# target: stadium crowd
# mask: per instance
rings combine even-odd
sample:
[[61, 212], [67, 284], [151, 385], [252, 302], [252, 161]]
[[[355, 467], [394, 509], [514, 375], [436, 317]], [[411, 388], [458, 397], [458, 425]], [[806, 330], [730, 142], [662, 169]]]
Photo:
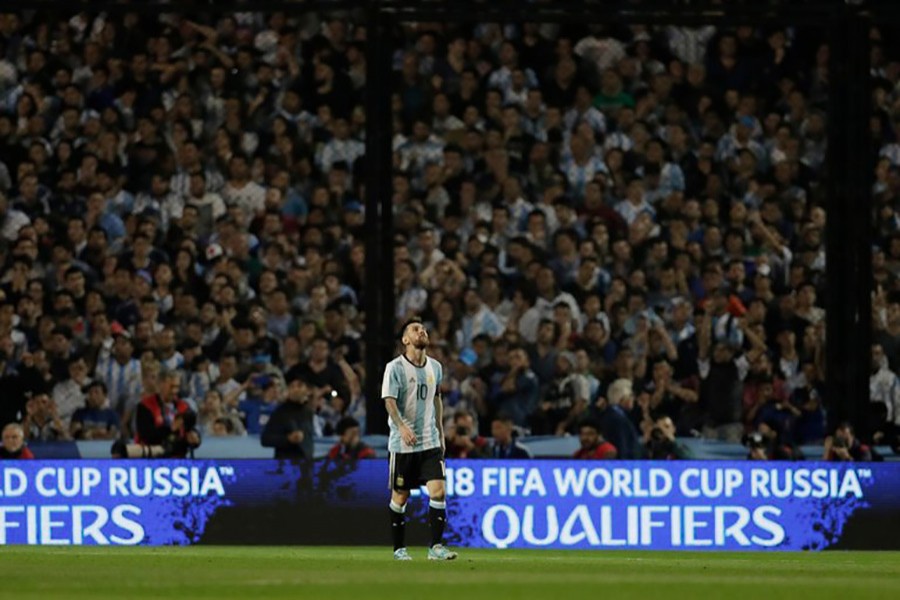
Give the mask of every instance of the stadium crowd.
[[[449, 457], [523, 456], [517, 435], [579, 435], [579, 458], [686, 457], [677, 435], [745, 442], [753, 458], [796, 458], [798, 445], [824, 442], [829, 459], [864, 459], [869, 449], [844, 425], [829, 437], [823, 396], [825, 169], [829, 49], [822, 32], [797, 29], [474, 25], [419, 24], [397, 30], [393, 90], [396, 321], [421, 314], [432, 336], [429, 353], [445, 365], [444, 396]], [[358, 442], [365, 409], [363, 364], [364, 233], [363, 192], [367, 31], [352, 14], [241, 13], [214, 19], [145, 12], [65, 16], [29, 12], [0, 14], [0, 420], [5, 456], [27, 456], [26, 441], [106, 439], [158, 446], [165, 455], [185, 455], [206, 436], [258, 435], [281, 456], [310, 456], [313, 437], [341, 434], [333, 458], [370, 455]], [[865, 443], [890, 441], [900, 423], [900, 232], [897, 197], [900, 192], [900, 64], [875, 43], [876, 227], [872, 408]]]

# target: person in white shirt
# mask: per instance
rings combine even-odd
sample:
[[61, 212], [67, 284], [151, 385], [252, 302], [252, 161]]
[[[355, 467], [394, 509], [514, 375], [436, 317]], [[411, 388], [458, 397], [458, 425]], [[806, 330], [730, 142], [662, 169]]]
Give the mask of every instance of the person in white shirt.
[[111, 406], [121, 415], [136, 406], [140, 400], [143, 389], [142, 367], [140, 361], [133, 357], [134, 347], [131, 336], [127, 331], [123, 331], [120, 326], [113, 334], [115, 340], [111, 355], [106, 359], [98, 363], [95, 372], [96, 378], [104, 382], [107, 387]]
[[900, 427], [900, 379], [897, 374], [890, 370], [888, 362], [881, 344], [873, 344], [872, 349], [872, 369], [870, 377], [870, 403], [881, 403], [884, 407], [884, 417], [887, 423]]
[[11, 242], [16, 240], [20, 229], [25, 226], [30, 225], [31, 221], [26, 214], [9, 206], [9, 201], [6, 195], [0, 190], [0, 236]]
[[461, 348], [471, 347], [475, 337], [485, 334], [494, 339], [500, 336], [506, 327], [500, 318], [484, 304], [476, 289], [468, 289], [463, 298], [465, 309], [465, 314], [462, 319], [461, 328], [458, 333], [457, 345]]
[[189, 195], [186, 200], [186, 204], [195, 207], [198, 213], [197, 227], [196, 234], [201, 238], [209, 236], [213, 231], [216, 220], [225, 215], [227, 211], [225, 203], [219, 194], [207, 191], [206, 175], [201, 171], [191, 174], [190, 179]]
[[334, 137], [321, 148], [316, 157], [316, 161], [321, 171], [327, 174], [331, 169], [336, 162], [345, 162], [351, 169], [354, 162], [365, 153], [365, 145], [361, 142], [350, 137], [350, 128], [346, 119], [339, 118], [334, 121], [333, 132]]
[[67, 428], [75, 411], [85, 406], [85, 397], [84, 388], [92, 381], [88, 376], [87, 364], [82, 356], [76, 355], [69, 359], [68, 370], [69, 378], [55, 385], [52, 391], [52, 397], [57, 409], [59, 418]]
[[233, 155], [229, 162], [229, 178], [222, 191], [222, 196], [227, 205], [234, 205], [240, 207], [248, 222], [265, 210], [265, 188], [251, 180], [248, 159], [242, 155]]
[[626, 199], [621, 201], [615, 205], [615, 209], [623, 218], [629, 226], [634, 222], [641, 213], [646, 212], [655, 218], [655, 209], [645, 200], [644, 185], [640, 179], [636, 178], [630, 182], [628, 186]]

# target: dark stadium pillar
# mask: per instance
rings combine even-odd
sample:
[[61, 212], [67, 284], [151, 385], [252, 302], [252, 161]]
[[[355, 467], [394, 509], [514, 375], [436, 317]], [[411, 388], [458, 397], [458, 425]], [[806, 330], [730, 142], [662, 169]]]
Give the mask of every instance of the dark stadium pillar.
[[826, 245], [827, 279], [825, 305], [826, 311], [826, 397], [830, 429], [844, 419], [863, 426], [869, 399], [868, 385], [871, 337], [871, 263], [872, 215], [871, 178], [873, 169], [869, 123], [871, 109], [869, 63], [869, 18], [856, 7], [844, 5], [842, 18], [834, 24], [831, 49], [828, 180]]
[[366, 329], [365, 390], [367, 407], [366, 430], [369, 434], [387, 433], [387, 414], [381, 398], [381, 380], [385, 364], [392, 358], [394, 347], [394, 291], [392, 199], [392, 122], [390, 105], [391, 97], [391, 59], [390, 16], [386, 14], [374, 2], [370, 4], [367, 22], [366, 122], [365, 223], [366, 232], [365, 317]]

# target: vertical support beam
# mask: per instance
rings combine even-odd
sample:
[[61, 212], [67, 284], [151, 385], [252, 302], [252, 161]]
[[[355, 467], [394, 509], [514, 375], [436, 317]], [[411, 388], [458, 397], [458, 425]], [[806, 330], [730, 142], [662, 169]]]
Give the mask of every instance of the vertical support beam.
[[387, 433], [387, 414], [381, 398], [381, 381], [385, 364], [391, 359], [394, 348], [393, 227], [391, 206], [392, 174], [391, 60], [390, 16], [380, 9], [378, 1], [370, 1], [367, 11], [367, 63], [365, 100], [366, 116], [365, 200], [366, 254], [365, 294], [366, 351], [365, 364], [366, 372], [365, 387], [367, 415], [366, 432], [372, 434]]
[[848, 91], [849, 119], [842, 125], [848, 129], [848, 148], [849, 154], [847, 166], [849, 187], [847, 199], [854, 216], [854, 234], [851, 239], [856, 247], [856, 258], [855, 303], [857, 314], [856, 338], [853, 352], [855, 367], [851, 396], [856, 403], [850, 418], [862, 428], [861, 433], [867, 437], [873, 432], [865, 431], [870, 399], [869, 393], [870, 362], [872, 338], [872, 309], [871, 300], [872, 282], [873, 199], [872, 190], [874, 163], [872, 149], [872, 138], [869, 123], [872, 114], [869, 31], [872, 25], [871, 16], [857, 7], [851, 7], [858, 11], [848, 21], [848, 63], [850, 67]]
[[826, 298], [826, 395], [830, 429], [844, 419], [862, 425], [869, 399], [868, 379], [871, 338], [871, 266], [872, 214], [871, 178], [873, 170], [870, 133], [868, 125], [871, 111], [868, 31], [871, 20], [856, 7], [845, 5], [832, 28], [828, 177], [826, 249], [827, 273]]

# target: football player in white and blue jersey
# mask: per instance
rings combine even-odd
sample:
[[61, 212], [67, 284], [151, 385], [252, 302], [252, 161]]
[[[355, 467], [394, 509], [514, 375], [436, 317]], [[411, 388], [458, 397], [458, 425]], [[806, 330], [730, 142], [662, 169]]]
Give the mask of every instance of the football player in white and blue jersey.
[[405, 509], [411, 490], [425, 484], [429, 495], [429, 520], [432, 537], [428, 555], [428, 560], [454, 560], [458, 555], [443, 546], [442, 541], [446, 520], [443, 414], [440, 390], [443, 372], [441, 363], [425, 355], [430, 339], [421, 319], [412, 319], [403, 326], [400, 337], [405, 351], [386, 366], [383, 380], [382, 393], [389, 417], [390, 487], [392, 491], [390, 509], [395, 560], [412, 560], [405, 545]]

